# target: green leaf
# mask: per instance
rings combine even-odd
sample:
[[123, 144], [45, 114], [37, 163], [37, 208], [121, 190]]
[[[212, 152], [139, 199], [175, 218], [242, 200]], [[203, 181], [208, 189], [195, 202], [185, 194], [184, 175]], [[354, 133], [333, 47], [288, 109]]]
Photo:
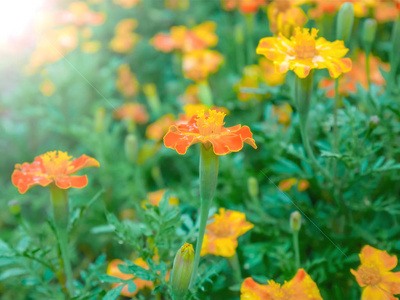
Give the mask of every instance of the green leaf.
[[129, 280], [128, 282], [127, 280], [128, 290], [130, 293], [134, 293], [136, 291], [137, 287], [133, 280]]
[[125, 285], [121, 285], [107, 292], [103, 298], [103, 300], [114, 300], [120, 295], [122, 290], [124, 286]]
[[24, 269], [20, 268], [11, 268], [13, 269], [9, 269], [0, 274], [0, 281], [11, 277], [22, 275], [26, 274], [28, 272]]
[[155, 278], [153, 274], [150, 271], [143, 268], [137, 265], [136, 265], [129, 261], [125, 261], [127, 264], [127, 266], [123, 265], [118, 265], [119, 270], [123, 273], [127, 274], [131, 274], [134, 275], [139, 278], [145, 280], [153, 281]]
[[111, 276], [106, 274], [102, 274], [98, 276], [100, 280], [104, 283], [121, 283], [125, 281], [117, 277]]

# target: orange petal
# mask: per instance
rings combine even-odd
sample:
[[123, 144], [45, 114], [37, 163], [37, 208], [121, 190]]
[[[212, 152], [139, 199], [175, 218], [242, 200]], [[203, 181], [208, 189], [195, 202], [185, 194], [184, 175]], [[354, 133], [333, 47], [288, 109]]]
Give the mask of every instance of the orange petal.
[[178, 131], [173, 132], [175, 127], [176, 129], [175, 125], [171, 126], [170, 131], [165, 135], [164, 140], [164, 145], [168, 148], [174, 149], [180, 154], [186, 154], [187, 150], [192, 144], [200, 142], [200, 140], [196, 139], [195, 140], [196, 136], [194, 135], [185, 134]]
[[379, 299], [392, 300], [398, 300], [398, 298], [393, 296], [393, 295], [382, 289], [377, 286], [368, 286], [366, 287], [365, 287], [362, 293], [361, 300], [375, 300]]
[[253, 138], [252, 139], [253, 135], [251, 132], [249, 127], [248, 126], [244, 126], [239, 130], [237, 132], [238, 135], [239, 133], [244, 143], [246, 143], [250, 145], [255, 149], [257, 149], [257, 147]]
[[84, 168], [91, 167], [100, 167], [100, 165], [98, 161], [97, 160], [86, 155], [82, 155], [77, 159], [73, 160], [69, 165], [67, 172], [67, 174], [73, 174], [80, 170]]
[[63, 189], [67, 189], [72, 187], [75, 188], [82, 188], [86, 186], [88, 182], [87, 176], [85, 175], [81, 176], [67, 176], [59, 177], [55, 178], [55, 183], [59, 188]]
[[53, 180], [48, 178], [46, 174], [37, 173], [31, 172], [33, 173], [26, 173], [22, 171], [18, 170], [14, 170], [14, 171], [12, 175], [12, 181], [13, 185], [17, 187], [19, 192], [23, 194], [32, 187], [37, 185], [46, 186], [50, 184]]
[[242, 284], [241, 289], [241, 300], [268, 300], [272, 299], [269, 293], [268, 292], [267, 285], [261, 285], [257, 283], [251, 278], [249, 277], [250, 278], [246, 278]]
[[231, 134], [229, 135], [222, 135], [218, 138], [214, 139], [208, 139], [212, 144], [214, 153], [218, 155], [224, 155], [229, 153], [234, 152], [240, 151], [243, 147], [243, 142], [240, 136], [240, 135]]

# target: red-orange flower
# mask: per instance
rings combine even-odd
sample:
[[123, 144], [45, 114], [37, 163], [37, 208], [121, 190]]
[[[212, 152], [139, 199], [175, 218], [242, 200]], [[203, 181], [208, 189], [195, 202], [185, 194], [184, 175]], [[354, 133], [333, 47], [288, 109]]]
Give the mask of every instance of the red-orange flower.
[[169, 128], [175, 121], [173, 114], [167, 114], [148, 126], [146, 130], [146, 138], [154, 140], [158, 142], [161, 141], [164, 136], [168, 131]]
[[357, 271], [351, 269], [351, 273], [355, 276], [358, 283], [363, 289], [361, 300], [372, 300], [381, 299], [394, 300], [399, 299], [393, 295], [400, 294], [400, 272], [392, 272], [390, 271], [396, 267], [398, 261], [396, 255], [390, 256], [386, 251], [382, 251], [368, 245], [364, 247], [359, 255], [361, 263]]
[[250, 277], [245, 279], [241, 288], [241, 300], [322, 300], [319, 290], [316, 284], [306, 272], [304, 269], [299, 269], [294, 278], [288, 282], [285, 282], [282, 286], [272, 280], [268, 281], [268, 285], [261, 285], [257, 283]]
[[265, 5], [267, 4], [267, 0], [222, 0], [222, 5], [224, 9], [230, 11], [236, 9], [234, 8], [239, 8], [239, 10], [243, 13], [247, 14], [252, 13], [256, 13], [259, 9], [260, 7]]
[[207, 49], [205, 50], [199, 50], [184, 54], [183, 59], [182, 66], [183, 72], [185, 77], [197, 82], [201, 82], [207, 79], [209, 75], [218, 71], [219, 67], [223, 61], [223, 56], [219, 52], [212, 50]]
[[59, 188], [63, 189], [74, 188], [82, 188], [86, 186], [88, 182], [87, 175], [73, 175], [80, 170], [87, 167], [100, 167], [99, 162], [95, 159], [85, 155], [83, 155], [77, 159], [71, 160], [72, 156], [68, 156], [67, 152], [57, 151], [50, 151], [35, 158], [32, 163], [15, 164], [15, 169], [12, 175], [12, 182], [18, 189], [21, 194], [24, 193], [32, 187], [37, 185], [46, 186], [53, 183]]
[[164, 143], [167, 148], [175, 149], [180, 154], [185, 154], [190, 146], [197, 143], [201, 143], [208, 147], [212, 146], [215, 154], [220, 155], [224, 155], [233, 152], [240, 151], [243, 147], [244, 143], [246, 143], [257, 149], [256, 145], [249, 127], [238, 125], [227, 128], [223, 127], [224, 122], [225, 113], [210, 109], [208, 113], [204, 111], [200, 111], [197, 115], [193, 116], [187, 124], [172, 125], [164, 138]]
[[113, 113], [113, 117], [118, 120], [129, 120], [139, 124], [144, 124], [148, 122], [149, 116], [147, 112], [146, 108], [143, 104], [133, 103], [126, 103], [119, 108], [114, 111]]

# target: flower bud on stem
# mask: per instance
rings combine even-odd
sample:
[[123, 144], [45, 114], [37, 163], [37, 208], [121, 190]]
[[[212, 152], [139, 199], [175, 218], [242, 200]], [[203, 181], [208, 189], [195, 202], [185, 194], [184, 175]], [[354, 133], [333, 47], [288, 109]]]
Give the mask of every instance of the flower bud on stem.
[[295, 255], [295, 259], [296, 269], [300, 269], [300, 260], [299, 241], [299, 233], [301, 226], [301, 214], [297, 211], [296, 211], [291, 214], [290, 219], [290, 227], [292, 232], [293, 238], [293, 244]]
[[173, 266], [172, 275], [172, 289], [175, 300], [183, 299], [187, 292], [190, 284], [191, 277], [193, 272], [194, 264], [194, 250], [192, 244], [185, 243], [178, 251], [175, 257]]

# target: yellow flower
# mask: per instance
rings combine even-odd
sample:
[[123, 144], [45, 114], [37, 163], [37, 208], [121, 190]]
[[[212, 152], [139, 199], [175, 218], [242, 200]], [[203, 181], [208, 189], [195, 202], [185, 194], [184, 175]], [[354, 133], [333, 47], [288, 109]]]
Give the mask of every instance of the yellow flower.
[[234, 256], [238, 243], [237, 241], [238, 237], [244, 234], [255, 226], [251, 223], [246, 221], [245, 214], [237, 211], [225, 210], [224, 208], [220, 208], [218, 213], [213, 216], [213, 221], [206, 226], [206, 234], [204, 235], [204, 239], [201, 250], [201, 256], [208, 254], [212, 254], [217, 256], [230, 257]]
[[233, 87], [235, 91], [239, 100], [245, 102], [249, 101], [253, 99], [262, 100], [263, 96], [262, 94], [257, 94], [246, 91], [246, 88], [258, 88], [259, 84], [261, 81], [261, 68], [257, 65], [244, 66], [243, 75], [239, 82]]
[[133, 19], [125, 19], [118, 23], [115, 29], [115, 35], [110, 42], [109, 47], [114, 51], [118, 53], [127, 53], [131, 52], [139, 40], [140, 36], [132, 31], [137, 27], [137, 20]]
[[199, 82], [206, 80], [210, 74], [217, 72], [219, 68], [223, 61], [223, 56], [219, 52], [211, 50], [205, 49], [207, 50], [198, 50], [188, 53], [184, 54], [182, 67], [183, 67], [184, 76], [194, 81]]
[[269, 60], [263, 57], [259, 59], [259, 63], [261, 70], [262, 74], [262, 78], [265, 83], [270, 86], [277, 86], [283, 84], [285, 80], [286, 75], [278, 72], [276, 71], [273, 63]]
[[[160, 189], [162, 190], [156, 190], [158, 191], [148, 193], [147, 196], [148, 199], [142, 201], [142, 207], [146, 208], [145, 207], [146, 204], [150, 204], [154, 206], [159, 206], [159, 204], [163, 197], [166, 191], [165, 189]], [[173, 196], [170, 196], [169, 199], [169, 204], [175, 206], [179, 204], [179, 199]]]
[[398, 261], [396, 255], [390, 256], [386, 251], [382, 251], [368, 245], [364, 247], [359, 255], [361, 263], [357, 271], [351, 269], [351, 273], [355, 276], [358, 283], [363, 289], [361, 300], [371, 300], [382, 299], [395, 300], [399, 298], [393, 296], [400, 293], [400, 272], [389, 272], [396, 267]]
[[277, 116], [278, 122], [283, 125], [287, 126], [289, 125], [291, 121], [291, 117], [293, 112], [293, 110], [289, 103], [287, 102], [282, 103], [284, 104], [278, 105], [274, 105], [272, 110], [272, 114], [273, 116]]
[[343, 73], [351, 71], [351, 60], [348, 58], [342, 58], [349, 51], [344, 46], [343, 41], [330, 42], [322, 38], [315, 39], [319, 30], [313, 28], [310, 33], [309, 29], [301, 29], [297, 27], [294, 35], [289, 39], [285, 37], [281, 34], [277, 37], [268, 37], [261, 39], [256, 50], [257, 54], [261, 54], [270, 60], [275, 64], [276, 72], [285, 73], [289, 70], [293, 70], [299, 78], [306, 78], [312, 69], [328, 69], [331, 77], [336, 78]]
[[316, 284], [312, 279], [305, 271], [304, 269], [299, 269], [297, 273], [293, 279], [283, 284], [282, 286], [272, 280], [268, 281], [268, 285], [261, 285], [257, 283], [250, 277], [245, 279], [241, 288], [241, 300], [322, 300], [319, 290]]
[[47, 78], [43, 80], [44, 81], [40, 84], [40, 88], [39, 86], [41, 92], [44, 96], [49, 97], [53, 95], [55, 90], [55, 87], [53, 83], [50, 79]]

